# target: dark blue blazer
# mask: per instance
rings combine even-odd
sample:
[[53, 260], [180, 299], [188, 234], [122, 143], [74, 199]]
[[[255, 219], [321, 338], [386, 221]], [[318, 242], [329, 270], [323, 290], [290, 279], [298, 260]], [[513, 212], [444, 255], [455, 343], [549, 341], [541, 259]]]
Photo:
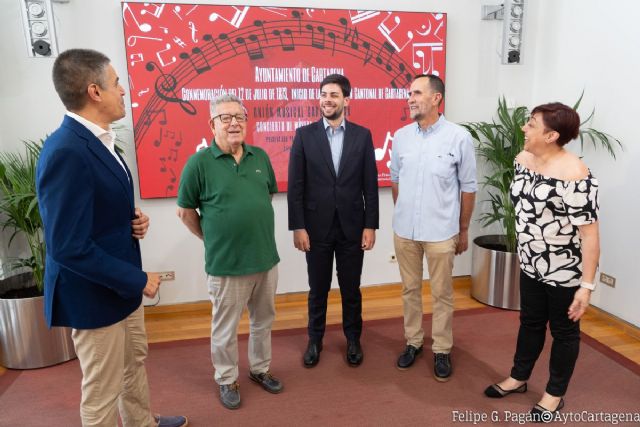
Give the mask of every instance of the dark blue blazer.
[[371, 133], [368, 129], [349, 121], [345, 121], [345, 133], [339, 170], [335, 171], [323, 119], [316, 122], [297, 129], [291, 149], [288, 174], [288, 208], [289, 230], [306, 229], [311, 240], [324, 240], [328, 234], [337, 211], [341, 227], [346, 237], [353, 241], [361, 241], [363, 228], [378, 229], [379, 217], [378, 177], [373, 143]]
[[45, 282], [45, 316], [49, 326], [68, 326], [80, 329], [90, 329], [111, 325], [125, 318], [140, 305], [147, 278], [141, 267], [140, 243], [132, 237], [131, 221], [135, 216], [133, 190], [129, 168], [125, 171], [105, 146], [84, 126], [67, 115], [61, 125], [45, 142], [37, 164], [36, 185], [39, 207], [43, 222], [46, 247]]

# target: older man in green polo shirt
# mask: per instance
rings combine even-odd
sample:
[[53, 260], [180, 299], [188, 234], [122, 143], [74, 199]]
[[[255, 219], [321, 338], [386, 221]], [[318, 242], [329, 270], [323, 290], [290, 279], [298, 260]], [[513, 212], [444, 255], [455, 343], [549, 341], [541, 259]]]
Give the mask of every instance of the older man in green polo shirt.
[[268, 156], [262, 149], [245, 143], [247, 124], [246, 110], [237, 96], [226, 94], [211, 101], [211, 117], [209, 124], [215, 138], [211, 146], [193, 155], [183, 169], [178, 194], [178, 215], [189, 230], [205, 243], [205, 267], [209, 292], [213, 307], [211, 342], [211, 355], [222, 404], [229, 409], [239, 408], [237, 329], [244, 307], [248, 307], [250, 315], [249, 360], [249, 378], [271, 393], [279, 393], [283, 388], [281, 382], [270, 374], [269, 368], [271, 360], [271, 328], [275, 313], [274, 300], [278, 276], [277, 265], [279, 261], [274, 234], [274, 212], [271, 202], [272, 194], [277, 192], [275, 175]]

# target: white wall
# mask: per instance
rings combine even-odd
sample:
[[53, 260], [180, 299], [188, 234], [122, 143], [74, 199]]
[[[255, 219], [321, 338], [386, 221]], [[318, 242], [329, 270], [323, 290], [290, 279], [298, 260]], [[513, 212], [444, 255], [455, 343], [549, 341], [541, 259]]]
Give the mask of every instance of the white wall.
[[[595, 116], [592, 126], [615, 136], [624, 143], [625, 149], [615, 161], [600, 150], [595, 152], [591, 147], [584, 149], [585, 161], [599, 181], [601, 193], [601, 247], [600, 270], [617, 278], [616, 287], [610, 288], [600, 284], [592, 299], [593, 304], [636, 325], [640, 325], [638, 274], [634, 267], [640, 260], [638, 214], [640, 207], [639, 173], [640, 147], [636, 142], [640, 109], [637, 98], [640, 93], [640, 82], [637, 73], [640, 68], [640, 27], [636, 24], [640, 13], [640, 3], [633, 0], [618, 0], [612, 3], [593, 0], [543, 1], [535, 43], [540, 46], [535, 57], [537, 69], [532, 85], [531, 105], [556, 100], [570, 104], [575, 102], [584, 88], [586, 93], [580, 113], [585, 119], [595, 106]], [[579, 143], [573, 141], [574, 149], [579, 149]]]
[[[631, 130], [623, 119], [624, 112], [632, 107], [632, 102], [614, 98], [616, 93], [631, 93], [626, 82], [632, 82], [631, 67], [625, 69], [633, 49], [633, 40], [640, 40], [637, 30], [631, 30], [631, 13], [626, 13], [629, 28], [617, 25], [606, 30], [591, 26], [603, 13], [596, 1], [531, 1], [527, 3], [525, 50], [523, 56], [525, 64], [517, 66], [502, 66], [498, 57], [501, 22], [480, 21], [481, 0], [395, 0], [393, 9], [411, 11], [444, 12], [448, 14], [447, 54], [447, 118], [453, 121], [489, 120], [495, 108], [497, 99], [502, 94], [520, 104], [532, 105], [555, 98], [571, 103], [583, 86], [588, 89], [587, 105], [608, 106], [599, 110], [596, 126], [613, 133], [631, 145]], [[50, 83], [51, 59], [27, 59], [17, 0], [0, 0], [3, 12], [0, 21], [1, 56], [5, 65], [0, 68], [0, 142], [2, 149], [19, 149], [22, 138], [39, 138], [57, 127], [64, 111]], [[159, 200], [138, 200], [139, 206], [151, 216], [153, 226], [143, 244], [143, 259], [145, 270], [176, 270], [176, 281], [163, 284], [161, 305], [205, 299], [202, 244], [189, 234], [175, 216], [175, 199]], [[602, 308], [636, 324], [640, 324], [638, 314], [631, 309], [630, 302], [640, 291], [633, 290], [629, 258], [634, 251], [630, 243], [623, 245], [617, 234], [629, 236], [629, 232], [618, 219], [629, 202], [621, 192], [614, 195], [613, 188], [631, 180], [630, 161], [634, 150], [630, 146], [624, 156], [614, 164], [586, 158], [603, 183], [603, 269], [619, 278], [614, 292], [598, 291], [596, 299]], [[77, 47], [93, 48], [108, 54], [123, 81], [126, 76], [125, 55], [119, 2], [115, 0], [72, 0], [66, 4], [54, 4], [60, 50]], [[392, 204], [389, 189], [380, 189], [380, 226], [375, 249], [365, 255], [363, 285], [399, 282], [398, 266], [387, 261], [393, 251], [391, 226]], [[307, 290], [305, 257], [293, 248], [291, 234], [287, 229], [286, 194], [274, 197], [276, 221], [276, 238], [281, 258], [279, 293]], [[589, 47], [580, 44], [585, 40], [596, 40], [601, 33], [599, 47], [605, 47], [606, 40], [615, 40], [615, 32], [621, 33], [619, 47], [603, 61], [589, 55]], [[364, 3], [356, 0], [308, 0], [304, 3], [311, 7], [362, 9]], [[455, 275], [465, 275], [470, 273], [470, 256], [468, 252], [456, 260]], [[578, 3], [589, 11], [583, 23], [564, 27], [563, 19], [575, 20]], [[295, 2], [272, 0], [262, 1], [246, 0], [249, 5], [289, 6]], [[135, 174], [133, 138], [128, 134], [127, 159]], [[382, 0], [373, 0], [366, 3], [367, 9], [387, 9], [390, 3]], [[605, 81], [604, 67], [624, 73]], [[471, 229], [472, 238], [482, 233], [478, 224], [474, 222]], [[618, 2], [638, 11], [632, 0]], [[128, 116], [122, 122], [131, 130], [132, 122]], [[552, 10], [560, 10], [560, 18], [553, 17]], [[572, 58], [562, 58], [565, 51]], [[620, 106], [613, 113], [612, 105]], [[608, 220], [615, 213], [616, 221]], [[4, 252], [0, 244], [0, 258]]]

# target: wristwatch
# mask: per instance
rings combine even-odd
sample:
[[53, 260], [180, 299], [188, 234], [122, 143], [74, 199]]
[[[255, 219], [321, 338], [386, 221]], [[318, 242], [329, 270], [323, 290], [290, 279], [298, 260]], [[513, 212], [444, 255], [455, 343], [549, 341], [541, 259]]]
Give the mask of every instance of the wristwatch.
[[594, 291], [596, 287], [597, 286], [593, 283], [589, 283], [584, 281], [582, 281], [580, 285], [580, 287], [585, 288], [589, 290]]

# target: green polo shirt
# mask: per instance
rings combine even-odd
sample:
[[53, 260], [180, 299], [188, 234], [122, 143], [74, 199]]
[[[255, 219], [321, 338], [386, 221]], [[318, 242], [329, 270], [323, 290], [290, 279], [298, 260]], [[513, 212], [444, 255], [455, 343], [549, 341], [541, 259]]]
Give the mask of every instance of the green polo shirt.
[[268, 156], [265, 151], [257, 147], [243, 144], [244, 152], [238, 165], [232, 155], [223, 153], [216, 144], [212, 143], [210, 147], [200, 151], [190, 157], [182, 172], [178, 194], [178, 206], [185, 208], [198, 209], [200, 214], [200, 224], [204, 235], [205, 255], [205, 269], [208, 274], [214, 276], [233, 276], [250, 274], [267, 271], [279, 262], [274, 233], [274, 212], [271, 201], [271, 194], [277, 193], [277, 186], [274, 172]]

